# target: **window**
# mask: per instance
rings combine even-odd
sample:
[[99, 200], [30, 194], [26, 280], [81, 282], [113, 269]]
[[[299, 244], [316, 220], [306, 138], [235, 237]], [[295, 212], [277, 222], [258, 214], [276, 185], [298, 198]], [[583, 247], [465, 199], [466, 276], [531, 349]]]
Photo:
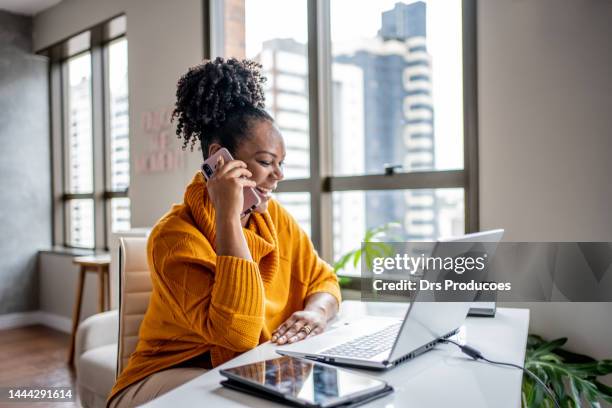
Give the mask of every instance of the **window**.
[[125, 17], [121, 16], [71, 38], [63, 43], [51, 47], [43, 52], [50, 60], [51, 127], [52, 141], [53, 182], [54, 244], [82, 248], [107, 248], [109, 233], [130, 228], [130, 204], [127, 192], [129, 185], [129, 145], [127, 43], [125, 35]]
[[[259, 61], [268, 80], [266, 87], [266, 107], [275, 119], [287, 144], [286, 181], [280, 183], [277, 197], [309, 233], [322, 256], [330, 262], [358, 245], [366, 230], [390, 222], [397, 226], [394, 237], [404, 240], [433, 240], [440, 236], [456, 235], [478, 229], [477, 155], [475, 70], [475, 0], [430, 1], [362, 0], [332, 0], [284, 2], [280, 0], [217, 0], [210, 3], [210, 56], [252, 58]], [[269, 9], [282, 17], [270, 23]]]

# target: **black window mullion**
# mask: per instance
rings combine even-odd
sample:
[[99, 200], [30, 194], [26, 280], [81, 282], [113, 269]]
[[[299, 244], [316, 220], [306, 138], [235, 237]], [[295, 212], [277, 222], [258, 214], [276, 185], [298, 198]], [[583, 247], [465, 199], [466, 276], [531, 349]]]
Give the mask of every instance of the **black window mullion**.
[[462, 5], [463, 59], [464, 142], [465, 198], [465, 232], [474, 232], [479, 231], [479, 165], [478, 142], [478, 110], [477, 51], [476, 0], [463, 0]]
[[322, 190], [320, 180], [322, 179], [321, 170], [319, 140], [320, 142], [320, 123], [319, 116], [320, 112], [319, 97], [319, 55], [318, 51], [319, 35], [317, 28], [317, 21], [319, 6], [319, 0], [308, 0], [307, 5], [307, 17], [308, 43], [307, 50], [308, 72], [308, 92], [309, 114], [309, 149], [310, 185], [309, 189], [311, 196], [311, 238], [314, 246], [321, 252], [323, 252], [322, 243], [322, 214], [321, 216], [322, 202], [321, 198]]
[[62, 67], [60, 63], [51, 60], [49, 67], [49, 90], [50, 112], [50, 135], [51, 169], [52, 213], [52, 241], [53, 245], [61, 245], [65, 244], [65, 214], [63, 206], [62, 195], [64, 191], [64, 168], [63, 139], [64, 125], [62, 105], [63, 96], [62, 87]]
[[356, 191], [379, 190], [414, 189], [451, 188], [463, 188], [465, 185], [465, 174], [464, 170], [451, 170], [447, 171], [410, 172], [402, 173], [396, 173], [392, 175], [373, 175], [351, 176], [337, 176], [328, 178], [328, 185], [326, 185], [326, 191]]
[[68, 203], [64, 196], [69, 193], [68, 189], [70, 185], [69, 180], [70, 173], [68, 168], [69, 166], [69, 139], [68, 135], [70, 127], [70, 114], [69, 110], [70, 106], [69, 99], [69, 81], [68, 60], [60, 62], [60, 68], [61, 110], [61, 171], [62, 207], [63, 246], [69, 246], [69, 227], [70, 221], [67, 209]]
[[[104, 178], [102, 202], [102, 211], [105, 217], [105, 226], [104, 224], [105, 233], [104, 248], [108, 251], [110, 242], [110, 237], [112, 233], [112, 210], [111, 199], [119, 196], [112, 195], [111, 182], [111, 140], [111, 124], [110, 101], [111, 97], [110, 92], [109, 65], [109, 51], [110, 41], [104, 44], [102, 48], [102, 54], [103, 60], [102, 67], [104, 83], [103, 94], [103, 105], [104, 109], [103, 116], [104, 125], [103, 140], [103, 155], [102, 160], [104, 164]], [[127, 197], [127, 194], [120, 196]]]
[[331, 262], [333, 254], [333, 233], [332, 229], [333, 221], [331, 192], [325, 190], [325, 180], [331, 173], [331, 128], [331, 61], [329, 15], [330, 5], [329, 0], [308, 0], [308, 51], [310, 154], [311, 231], [313, 243], [323, 258]]

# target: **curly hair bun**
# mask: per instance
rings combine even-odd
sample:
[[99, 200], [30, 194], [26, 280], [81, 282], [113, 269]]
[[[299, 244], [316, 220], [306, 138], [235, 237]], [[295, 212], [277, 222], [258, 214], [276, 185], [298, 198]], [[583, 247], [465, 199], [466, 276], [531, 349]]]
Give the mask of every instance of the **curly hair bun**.
[[191, 141], [191, 151], [197, 140], [211, 139], [216, 129], [223, 125], [228, 116], [241, 109], [255, 108], [264, 109], [264, 99], [263, 84], [266, 79], [261, 73], [261, 65], [253, 60], [238, 60], [234, 58], [224, 59], [219, 57], [212, 61], [206, 61], [189, 69], [187, 73], [180, 78], [177, 85], [176, 100], [175, 108], [172, 115], [172, 119], [177, 118], [177, 136], [183, 139], [183, 149]]

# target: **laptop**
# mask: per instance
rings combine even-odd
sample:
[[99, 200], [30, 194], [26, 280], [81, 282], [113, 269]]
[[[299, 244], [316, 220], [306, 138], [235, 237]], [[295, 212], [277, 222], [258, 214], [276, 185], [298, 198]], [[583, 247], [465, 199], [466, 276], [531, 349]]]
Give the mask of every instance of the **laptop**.
[[[415, 301], [410, 303], [404, 318], [396, 318], [377, 316], [363, 316], [344, 322], [337, 328], [327, 330], [323, 333], [295, 343], [281, 346], [276, 349], [277, 354], [310, 359], [327, 363], [382, 370], [388, 369], [417, 356], [431, 349], [441, 340], [455, 335], [466, 318], [476, 294], [464, 293], [458, 301], [436, 301], [429, 292], [417, 291]], [[505, 230], [500, 229], [464, 235], [456, 238], [440, 239], [435, 245], [432, 256], [444, 257], [454, 255], [448, 252], [460, 250], [464, 253], [472, 246], [478, 246], [480, 252], [484, 251], [488, 259], [492, 259], [496, 248]], [[430, 281], [442, 278], [439, 276], [430, 276], [437, 271], [426, 271], [425, 278]], [[466, 243], [464, 245], [443, 245], [444, 242]]]

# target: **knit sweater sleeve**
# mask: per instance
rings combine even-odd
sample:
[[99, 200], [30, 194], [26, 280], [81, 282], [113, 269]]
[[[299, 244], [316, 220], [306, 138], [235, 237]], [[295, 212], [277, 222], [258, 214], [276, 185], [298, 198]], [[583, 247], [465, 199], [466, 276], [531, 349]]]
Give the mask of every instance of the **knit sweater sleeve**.
[[309, 268], [303, 271], [307, 277], [307, 289], [306, 298], [315, 293], [320, 292], [325, 292], [330, 294], [335, 298], [339, 306], [341, 303], [341, 293], [337, 277], [331, 266], [319, 257], [309, 237], [300, 229], [300, 253], [303, 260], [303, 264]]
[[300, 279], [307, 287], [305, 299], [317, 292], [325, 292], [330, 294], [335, 298], [339, 306], [341, 303], [341, 294], [337, 277], [331, 266], [326, 262], [320, 258], [309, 237], [292, 216], [279, 205], [279, 215], [287, 224], [287, 231], [290, 235], [290, 239], [293, 243], [292, 254], [292, 269], [295, 271], [300, 271]]
[[257, 263], [232, 256], [214, 256], [208, 244], [195, 235], [184, 234], [180, 240], [164, 240], [157, 245], [153, 244], [150, 248], [150, 257], [154, 266], [153, 278], [157, 277], [172, 314], [182, 320], [187, 329], [200, 335], [205, 343], [216, 345], [235, 352], [242, 352], [257, 346], [264, 321], [264, 290]]

